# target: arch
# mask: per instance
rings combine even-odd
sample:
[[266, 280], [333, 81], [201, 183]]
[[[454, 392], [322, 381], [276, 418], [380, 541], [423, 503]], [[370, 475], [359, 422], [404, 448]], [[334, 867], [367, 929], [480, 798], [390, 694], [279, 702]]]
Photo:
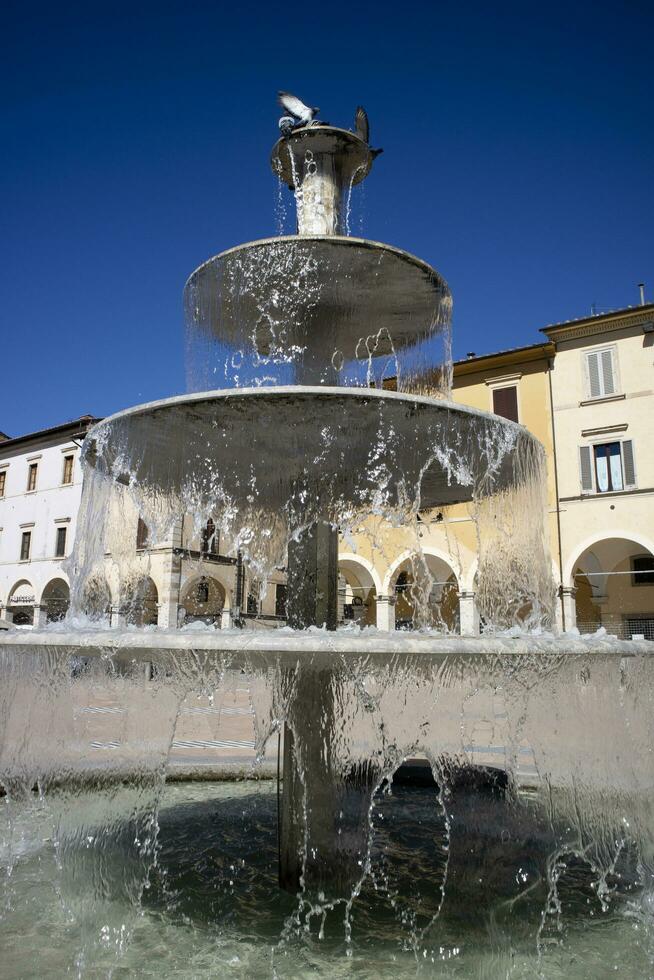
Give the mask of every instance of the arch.
[[378, 594], [383, 591], [381, 578], [375, 566], [367, 559], [355, 553], [347, 552], [339, 552], [338, 559], [338, 564], [344, 568], [350, 569], [362, 583], [369, 584]]
[[620, 539], [632, 542], [648, 552], [654, 555], [654, 542], [637, 532], [628, 531], [619, 529], [609, 533], [605, 531], [596, 533], [590, 536], [581, 543], [564, 566], [564, 583], [568, 586], [574, 586], [573, 578], [575, 569], [583, 553], [599, 542], [616, 539]]
[[361, 626], [376, 626], [376, 598], [379, 593], [380, 578], [374, 567], [369, 561], [362, 559], [357, 555], [344, 554], [339, 556], [338, 566], [340, 575], [345, 581], [345, 590], [339, 592], [339, 619], [350, 620]]
[[63, 577], [58, 577], [49, 581], [42, 591], [40, 605], [46, 607], [46, 616], [47, 622], [54, 622], [64, 619], [68, 611], [70, 603], [70, 591], [68, 583]]
[[413, 549], [408, 549], [401, 553], [399, 556], [389, 567], [383, 579], [382, 594], [388, 594], [391, 590], [391, 585], [400, 567], [413, 557], [419, 558], [421, 553], [426, 558], [430, 557], [438, 559], [448, 565], [456, 577], [459, 582], [462, 578], [461, 570], [454, 556], [447, 552], [430, 545], [421, 548], [420, 551]]
[[227, 589], [215, 576], [196, 574], [189, 578], [184, 584], [180, 592], [180, 604], [184, 612], [184, 622], [202, 621], [216, 625], [220, 625], [220, 620], [223, 610], [227, 605]]
[[574, 561], [568, 563], [567, 572], [574, 591], [574, 615], [578, 629], [582, 632], [592, 632], [601, 626], [624, 639], [638, 633], [654, 639], [654, 584], [636, 576], [634, 559], [647, 555], [654, 562], [654, 546], [639, 534], [619, 535], [613, 531], [588, 538], [585, 547], [578, 552]]
[[8, 593], [7, 604], [8, 611], [11, 612], [14, 625], [19, 626], [34, 626], [35, 591], [30, 581], [24, 578], [16, 581]]
[[112, 604], [112, 592], [105, 576], [99, 572], [90, 576], [84, 586], [81, 603], [82, 611], [92, 620], [101, 620], [110, 617]]
[[123, 595], [122, 610], [126, 622], [131, 625], [142, 626], [156, 625], [158, 621], [158, 589], [153, 579], [149, 576], [144, 576], [128, 581], [123, 588]]
[[453, 566], [452, 556], [436, 548], [429, 548], [422, 551], [407, 551], [400, 555], [388, 571], [384, 581], [387, 594], [395, 594], [395, 628], [419, 628], [425, 626], [450, 632], [460, 632], [459, 582], [457, 572]]

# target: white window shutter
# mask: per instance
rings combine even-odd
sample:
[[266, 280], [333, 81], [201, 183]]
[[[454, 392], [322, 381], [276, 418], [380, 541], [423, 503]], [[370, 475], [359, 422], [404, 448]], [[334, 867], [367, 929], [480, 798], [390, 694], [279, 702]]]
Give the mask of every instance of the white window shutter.
[[600, 374], [599, 354], [595, 352], [587, 354], [587, 359], [589, 382], [589, 395], [591, 399], [602, 396], [602, 388]]
[[593, 493], [594, 489], [593, 473], [592, 468], [592, 448], [589, 446], [583, 446], [579, 448], [580, 460], [580, 472], [582, 493]]
[[606, 396], [614, 394], [616, 389], [614, 377], [613, 356], [613, 351], [609, 349], [601, 352], [599, 356], [601, 366], [602, 384], [602, 394]]
[[622, 457], [624, 481], [625, 489], [636, 487], [635, 463], [634, 459], [633, 444], [633, 440], [624, 440], [622, 443]]

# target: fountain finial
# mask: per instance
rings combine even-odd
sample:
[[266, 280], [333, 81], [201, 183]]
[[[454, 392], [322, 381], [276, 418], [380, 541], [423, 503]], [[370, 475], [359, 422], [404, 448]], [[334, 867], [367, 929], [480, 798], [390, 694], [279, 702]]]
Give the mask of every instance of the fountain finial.
[[279, 92], [279, 103], [288, 114], [278, 121], [282, 135], [273, 149], [271, 161], [273, 170], [295, 194], [297, 210], [297, 230], [299, 235], [337, 235], [346, 233], [343, 202], [350, 187], [364, 179], [369, 172], [373, 161], [382, 150], [372, 150], [368, 144], [369, 128], [368, 115], [360, 105], [357, 109], [355, 119], [355, 132], [335, 127], [314, 118], [319, 110], [305, 105], [300, 99], [288, 93]]

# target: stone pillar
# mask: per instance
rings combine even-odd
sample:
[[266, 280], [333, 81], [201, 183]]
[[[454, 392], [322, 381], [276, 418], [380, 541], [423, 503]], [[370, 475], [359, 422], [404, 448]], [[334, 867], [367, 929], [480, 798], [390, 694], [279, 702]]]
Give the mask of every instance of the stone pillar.
[[233, 626], [232, 619], [232, 614], [231, 609], [224, 607], [221, 613], [220, 622], [221, 629], [229, 629]]
[[121, 629], [125, 628], [127, 624], [127, 620], [124, 607], [119, 604], [111, 606], [110, 617], [111, 615], [111, 629]]
[[33, 623], [35, 628], [44, 628], [47, 622], [47, 615], [48, 609], [46, 604], [39, 605], [35, 605], [34, 610]]
[[459, 605], [460, 635], [464, 636], [478, 636], [480, 632], [480, 620], [475, 601], [475, 592], [462, 591], [458, 591]]
[[572, 630], [576, 625], [576, 603], [575, 598], [577, 589], [573, 587], [564, 587], [562, 586], [559, 593], [560, 597], [560, 602], [557, 607], [557, 618], [561, 627], [565, 624], [565, 630]]
[[171, 554], [167, 556], [163, 567], [161, 580], [163, 584], [158, 607], [158, 614], [157, 625], [166, 628], [178, 628], [178, 614], [181, 574], [181, 559], [174, 555], [171, 550]]
[[376, 625], [378, 629], [391, 632], [395, 631], [395, 611], [396, 595], [378, 595], [375, 597], [376, 607]]
[[329, 630], [335, 630], [337, 625], [338, 585], [338, 531], [327, 524], [319, 522], [304, 532], [300, 540], [289, 542], [287, 586], [288, 590], [287, 613], [288, 624], [295, 629], [304, 629], [313, 625], [320, 627], [325, 626]]
[[348, 898], [361, 875], [367, 852], [368, 818], [373, 791], [379, 777], [374, 761], [370, 760], [363, 765], [355, 765], [346, 754], [344, 759], [339, 737], [343, 732], [334, 705], [345, 692], [338, 668], [320, 667], [308, 661], [301, 661], [297, 670], [286, 678], [287, 690], [285, 696], [292, 690], [288, 719], [284, 731], [283, 768], [283, 788], [280, 831], [280, 886], [294, 895], [301, 890], [309, 901], [342, 901]]
[[5, 621], [11, 623], [13, 622], [13, 610], [9, 607], [5, 607], [4, 611], [0, 610], [0, 618], [4, 618]]

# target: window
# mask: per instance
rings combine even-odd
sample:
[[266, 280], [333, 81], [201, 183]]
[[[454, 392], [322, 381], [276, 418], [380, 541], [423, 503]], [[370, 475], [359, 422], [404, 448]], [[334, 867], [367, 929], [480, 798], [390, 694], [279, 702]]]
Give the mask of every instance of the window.
[[199, 604], [206, 604], [209, 600], [209, 584], [207, 580], [203, 579], [198, 583], [196, 591], [196, 602]]
[[147, 549], [149, 532], [146, 523], [139, 517], [137, 526], [136, 547], [137, 550], [142, 550]]
[[0, 498], [5, 496], [6, 480], [6, 470], [0, 470]]
[[588, 394], [591, 399], [605, 397], [615, 394], [617, 391], [615, 357], [615, 348], [608, 348], [603, 350], [595, 351], [586, 354], [586, 359], [588, 386]]
[[654, 585], [654, 556], [648, 554], [646, 555], [635, 556], [631, 558], [632, 574], [632, 584], [635, 586], [650, 585]]
[[23, 531], [21, 540], [20, 561], [26, 561], [30, 559], [31, 543], [31, 531]]
[[510, 386], [508, 387], [496, 388], [492, 390], [493, 408], [494, 413], [514, 422], [518, 422], [518, 411], [517, 386]]
[[218, 553], [218, 546], [215, 525], [212, 519], [210, 518], [202, 532], [202, 536], [201, 551], [203, 555], [214, 555]]
[[287, 614], [286, 610], [287, 608], [287, 585], [280, 583], [276, 585], [275, 608], [275, 614], [276, 616], [285, 618]]
[[247, 596], [246, 607], [246, 611], [248, 615], [258, 615], [258, 598], [256, 594], [249, 592]]
[[66, 551], [66, 546], [67, 528], [65, 527], [57, 527], [56, 534], [55, 557], [59, 558], [61, 557], [65, 557]]
[[633, 440], [625, 440], [580, 447], [580, 471], [582, 494], [614, 492], [634, 488], [636, 485]]
[[63, 464], [62, 485], [72, 484], [73, 478], [74, 456], [72, 454], [64, 456]]
[[38, 467], [38, 463], [30, 463], [29, 466], [28, 471], [27, 492], [33, 492], [36, 488]]

